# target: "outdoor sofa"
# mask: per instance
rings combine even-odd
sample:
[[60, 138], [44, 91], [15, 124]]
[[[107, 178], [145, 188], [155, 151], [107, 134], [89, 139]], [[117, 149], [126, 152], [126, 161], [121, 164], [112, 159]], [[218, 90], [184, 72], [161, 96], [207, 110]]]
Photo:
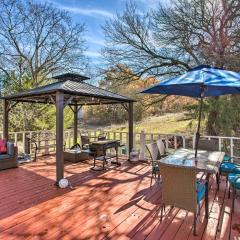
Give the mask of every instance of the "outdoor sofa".
[[14, 147], [14, 143], [10, 142], [7, 142], [7, 152], [3, 154], [0, 154], [0, 170], [2, 170], [12, 168], [18, 167], [18, 160], [17, 162], [18, 154], [18, 149], [15, 145]]

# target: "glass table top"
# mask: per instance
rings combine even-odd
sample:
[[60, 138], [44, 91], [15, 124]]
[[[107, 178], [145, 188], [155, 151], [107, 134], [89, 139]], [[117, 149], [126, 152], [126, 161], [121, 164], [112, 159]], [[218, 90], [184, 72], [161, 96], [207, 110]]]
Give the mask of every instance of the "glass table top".
[[160, 163], [177, 166], [180, 167], [195, 167], [197, 170], [210, 173], [217, 173], [220, 164], [223, 160], [225, 153], [223, 152], [219, 152], [217, 151], [213, 152], [202, 150], [198, 150], [197, 158], [195, 160], [195, 151], [190, 149], [182, 149], [184, 148], [176, 150], [173, 154], [172, 154], [160, 160]]

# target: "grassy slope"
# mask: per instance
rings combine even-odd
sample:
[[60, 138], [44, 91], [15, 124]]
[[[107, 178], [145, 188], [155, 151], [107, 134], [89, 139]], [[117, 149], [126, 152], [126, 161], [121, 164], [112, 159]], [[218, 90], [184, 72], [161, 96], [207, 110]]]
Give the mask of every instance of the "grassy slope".
[[[143, 130], [148, 133], [155, 133], [168, 134], [185, 133], [183, 134], [193, 133], [196, 127], [196, 121], [194, 120], [190, 120], [185, 118], [184, 114], [180, 113], [176, 114], [167, 114], [163, 116], [156, 116], [145, 119], [144, 120], [140, 122], [135, 124], [135, 132], [139, 132]], [[125, 125], [119, 126], [115, 125], [111, 125], [113, 126], [106, 128], [106, 130], [125, 131], [127, 131], [127, 126]]]

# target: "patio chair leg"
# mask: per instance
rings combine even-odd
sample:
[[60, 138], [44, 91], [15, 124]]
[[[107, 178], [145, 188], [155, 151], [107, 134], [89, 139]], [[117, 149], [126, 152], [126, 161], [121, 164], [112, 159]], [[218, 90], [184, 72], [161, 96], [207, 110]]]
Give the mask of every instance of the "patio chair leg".
[[151, 176], [150, 189], [152, 186], [153, 174], [153, 172]]
[[229, 185], [228, 190], [228, 198], [230, 198], [231, 190]]
[[103, 170], [105, 170], [105, 158], [104, 156], [103, 163]]
[[194, 218], [193, 231], [193, 235], [196, 236], [197, 236], [196, 229], [196, 219], [197, 221], [196, 217], [197, 219], [197, 215], [198, 214], [194, 213]]
[[162, 204], [161, 209], [161, 213], [160, 222], [162, 222], [163, 215], [163, 211], [165, 211], [165, 204]]
[[233, 194], [232, 199], [233, 197], [232, 204], [232, 215], [234, 212], [234, 205], [236, 193], [236, 189], [237, 188], [233, 187]]
[[219, 191], [219, 183], [220, 185], [219, 177], [219, 173], [217, 173], [216, 176], [217, 187], [217, 191]]

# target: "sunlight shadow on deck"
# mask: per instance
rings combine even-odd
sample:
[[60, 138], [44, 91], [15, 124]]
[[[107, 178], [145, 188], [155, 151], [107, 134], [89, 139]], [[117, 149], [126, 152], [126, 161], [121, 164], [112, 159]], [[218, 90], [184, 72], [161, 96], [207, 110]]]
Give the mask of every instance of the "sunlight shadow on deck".
[[0, 172], [0, 200], [1, 204], [0, 211], [0, 219], [8, 217], [19, 212], [32, 207], [38, 204], [52, 199], [69, 192], [69, 189], [60, 189], [54, 186], [55, 181], [43, 176], [36, 173], [36, 172], [19, 167], [20, 168], [4, 170]]

